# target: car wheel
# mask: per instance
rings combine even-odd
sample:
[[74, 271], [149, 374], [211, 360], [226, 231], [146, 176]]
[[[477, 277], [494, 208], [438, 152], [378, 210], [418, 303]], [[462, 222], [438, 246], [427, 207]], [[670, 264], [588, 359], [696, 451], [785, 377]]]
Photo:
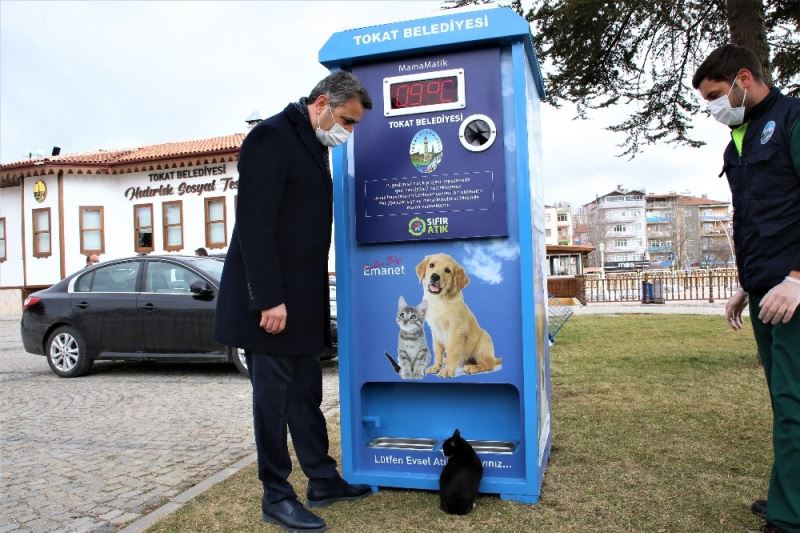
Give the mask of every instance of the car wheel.
[[227, 350], [229, 359], [243, 375], [249, 377], [249, 376], [245, 354], [245, 350], [241, 348], [228, 347]]
[[87, 373], [91, 368], [93, 361], [88, 355], [85, 341], [81, 334], [73, 328], [68, 326], [63, 326], [54, 330], [48, 339], [46, 347], [46, 357], [51, 370], [60, 377], [67, 378], [78, 377]]

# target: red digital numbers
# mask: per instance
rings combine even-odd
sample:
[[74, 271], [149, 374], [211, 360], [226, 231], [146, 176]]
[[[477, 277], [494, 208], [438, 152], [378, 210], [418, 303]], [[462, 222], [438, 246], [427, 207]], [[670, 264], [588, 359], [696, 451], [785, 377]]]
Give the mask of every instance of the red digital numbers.
[[458, 91], [456, 76], [439, 78], [392, 84], [390, 88], [391, 100], [391, 108], [395, 109], [442, 104], [456, 101]]

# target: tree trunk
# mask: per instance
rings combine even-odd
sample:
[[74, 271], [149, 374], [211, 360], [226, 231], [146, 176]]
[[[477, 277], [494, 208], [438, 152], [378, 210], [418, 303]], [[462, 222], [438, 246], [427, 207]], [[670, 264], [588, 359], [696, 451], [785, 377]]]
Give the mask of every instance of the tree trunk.
[[772, 86], [773, 82], [769, 54], [769, 46], [766, 35], [764, 7], [762, 0], [727, 0], [727, 12], [729, 29], [732, 43], [750, 49], [762, 65], [764, 81], [767, 85]]

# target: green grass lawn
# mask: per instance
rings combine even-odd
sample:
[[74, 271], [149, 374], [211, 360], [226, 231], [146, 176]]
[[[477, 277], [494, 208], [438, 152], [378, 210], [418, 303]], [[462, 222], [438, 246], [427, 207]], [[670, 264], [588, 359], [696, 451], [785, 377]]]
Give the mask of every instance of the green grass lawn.
[[[519, 531], [573, 532], [594, 531], [743, 531], [759, 529], [761, 522], [749, 513], [749, 503], [765, 494], [771, 458], [771, 418], [768, 394], [750, 328], [735, 333], [727, 328], [723, 317], [673, 315], [574, 316], [560, 333], [552, 350], [553, 446], [539, 504], [530, 506], [501, 501], [494, 495], [482, 495], [475, 510], [467, 517], [452, 517], [438, 510], [438, 494], [424, 491], [384, 490], [363, 501], [337, 504], [319, 511], [331, 531], [375, 532], [426, 531], [514, 532]], [[280, 531], [260, 522], [260, 486], [254, 466], [241, 471], [154, 526], [148, 531]], [[305, 480], [297, 464], [291, 479], [302, 500], [305, 493]], [[339, 456], [339, 427], [330, 423], [332, 455]]]

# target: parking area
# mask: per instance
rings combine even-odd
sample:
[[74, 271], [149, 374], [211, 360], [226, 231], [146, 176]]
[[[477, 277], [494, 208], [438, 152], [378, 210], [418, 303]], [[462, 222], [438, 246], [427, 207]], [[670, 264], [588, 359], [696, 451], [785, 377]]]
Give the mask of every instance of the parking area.
[[[44, 357], [25, 354], [21, 344], [18, 320], [0, 320], [0, 533], [11, 531], [115, 531], [190, 487], [255, 451], [252, 429], [250, 384], [232, 365], [97, 362], [89, 375], [74, 379], [60, 379], [51, 372]], [[324, 389], [323, 410], [327, 415], [338, 410], [338, 383], [336, 360], [323, 363]]]

